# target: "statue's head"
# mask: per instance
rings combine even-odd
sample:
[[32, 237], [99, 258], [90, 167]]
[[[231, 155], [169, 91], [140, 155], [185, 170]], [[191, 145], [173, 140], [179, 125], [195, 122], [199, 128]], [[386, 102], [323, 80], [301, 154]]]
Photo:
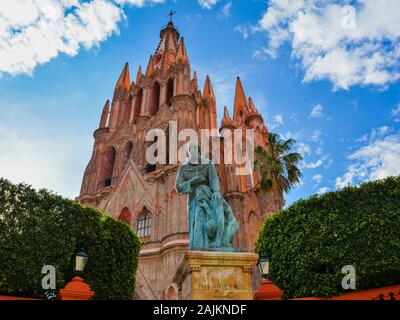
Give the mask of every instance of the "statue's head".
[[194, 140], [190, 140], [188, 144], [188, 159], [191, 164], [199, 164], [200, 162], [201, 153], [200, 146], [198, 142]]

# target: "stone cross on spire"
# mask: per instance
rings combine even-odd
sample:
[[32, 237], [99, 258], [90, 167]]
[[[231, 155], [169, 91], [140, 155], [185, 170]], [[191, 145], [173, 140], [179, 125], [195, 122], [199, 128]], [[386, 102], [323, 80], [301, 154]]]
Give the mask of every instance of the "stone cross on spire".
[[169, 14], [166, 16], [170, 18], [170, 22], [172, 22], [173, 15], [176, 14], [176, 11], [172, 10], [170, 10]]

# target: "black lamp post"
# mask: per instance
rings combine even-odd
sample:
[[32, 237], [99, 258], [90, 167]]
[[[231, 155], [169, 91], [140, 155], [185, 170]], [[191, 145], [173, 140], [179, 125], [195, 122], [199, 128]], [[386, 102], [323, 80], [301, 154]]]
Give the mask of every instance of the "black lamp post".
[[268, 258], [264, 256], [260, 256], [257, 264], [258, 264], [259, 269], [261, 274], [264, 279], [267, 279], [269, 272], [269, 262]]
[[89, 258], [88, 254], [87, 254], [82, 250], [76, 254], [75, 258], [74, 269], [74, 273], [77, 274], [83, 274], [88, 260]]

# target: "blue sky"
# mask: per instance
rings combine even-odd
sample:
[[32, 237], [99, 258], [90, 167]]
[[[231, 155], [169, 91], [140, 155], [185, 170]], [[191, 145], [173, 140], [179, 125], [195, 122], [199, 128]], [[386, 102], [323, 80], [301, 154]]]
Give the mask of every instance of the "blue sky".
[[[236, 76], [240, 76], [247, 95], [252, 96], [257, 108], [261, 111], [270, 130], [296, 139], [305, 159], [301, 166], [303, 173], [302, 184], [286, 196], [289, 203], [313, 194], [364, 181], [400, 174], [400, 93], [399, 89], [400, 31], [400, 3], [395, 0], [330, 1], [304, 0], [239, 1], [211, 0], [144, 1], [140, 0], [46, 1], [48, 5], [38, 7], [35, 0], [20, 4], [5, 0], [0, 7], [0, 175], [15, 182], [27, 182], [37, 187], [45, 187], [72, 198], [78, 195], [84, 169], [90, 157], [93, 143], [92, 132], [97, 128], [102, 108], [106, 100], [112, 97], [114, 87], [125, 62], [130, 62], [131, 77], [135, 76], [139, 65], [145, 68], [150, 54], [156, 49], [160, 29], [167, 21], [166, 15], [171, 8], [177, 11], [174, 21], [184, 37], [193, 70], [197, 70], [201, 87], [209, 73], [217, 98], [220, 120], [224, 104], [232, 111]], [[357, 20], [351, 26], [351, 12], [345, 4], [353, 4]], [[350, 27], [343, 26], [343, 19], [350, 17]]]

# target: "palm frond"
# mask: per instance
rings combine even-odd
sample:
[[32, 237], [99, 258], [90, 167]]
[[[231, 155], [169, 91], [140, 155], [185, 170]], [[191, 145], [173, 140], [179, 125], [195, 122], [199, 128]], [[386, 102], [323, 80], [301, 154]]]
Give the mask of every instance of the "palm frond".
[[275, 191], [283, 197], [283, 192], [288, 193], [292, 187], [300, 183], [300, 179], [302, 175], [297, 165], [304, 157], [299, 153], [291, 152], [295, 145], [296, 141], [292, 139], [283, 140], [278, 133], [270, 133], [268, 139], [269, 144], [267, 150], [259, 146], [255, 148], [255, 164], [259, 171], [261, 176], [260, 188], [267, 193]]

